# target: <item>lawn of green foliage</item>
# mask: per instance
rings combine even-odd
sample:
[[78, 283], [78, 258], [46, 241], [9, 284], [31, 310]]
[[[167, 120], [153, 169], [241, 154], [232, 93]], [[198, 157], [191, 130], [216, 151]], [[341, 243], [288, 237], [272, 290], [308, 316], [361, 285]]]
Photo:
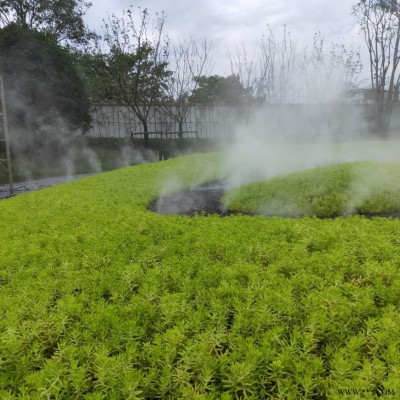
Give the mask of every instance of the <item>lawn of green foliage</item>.
[[246, 213], [257, 213], [266, 215], [285, 216], [297, 216], [304, 215], [322, 217], [335, 217], [339, 215], [362, 214], [374, 214], [400, 212], [400, 163], [366, 162], [357, 162], [345, 164], [337, 164], [294, 173], [269, 180], [252, 183], [233, 190], [224, 195], [223, 201], [230, 209]]
[[210, 180], [216, 177], [201, 172], [218, 162], [218, 154], [187, 157], [110, 172], [0, 202], [0, 399], [231, 399], [235, 398], [276, 399], [344, 399], [338, 389], [352, 388], [370, 391], [357, 398], [378, 398], [381, 389], [393, 391], [400, 397], [400, 250], [400, 221], [392, 219], [355, 217], [332, 219], [303, 218], [293, 219], [254, 217], [238, 215], [222, 218], [218, 216], [197, 217], [161, 216], [146, 210], [146, 204], [157, 195], [162, 180], [174, 171], [187, 186], [195, 180]]

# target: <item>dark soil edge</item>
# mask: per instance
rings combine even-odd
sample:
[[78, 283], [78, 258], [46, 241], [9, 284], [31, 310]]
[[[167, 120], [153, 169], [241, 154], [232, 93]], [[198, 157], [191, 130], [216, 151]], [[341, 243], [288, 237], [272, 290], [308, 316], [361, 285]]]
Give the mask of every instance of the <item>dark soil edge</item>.
[[[163, 215], [173, 215], [188, 216], [192, 217], [196, 215], [206, 216], [209, 215], [218, 215], [222, 217], [233, 215], [241, 215], [286, 218], [292, 219], [308, 217], [313, 217], [308, 215], [278, 215], [240, 212], [232, 210], [226, 209], [220, 200], [224, 192], [224, 188], [223, 183], [219, 181], [215, 181], [192, 188], [170, 196], [155, 199], [149, 203], [147, 209], [153, 212]], [[355, 216], [362, 216], [368, 219], [378, 218], [387, 218], [400, 219], [400, 211], [388, 212], [366, 214], [358, 213], [347, 215], [334, 215], [323, 217], [314, 217], [320, 219], [326, 219], [347, 218]]]

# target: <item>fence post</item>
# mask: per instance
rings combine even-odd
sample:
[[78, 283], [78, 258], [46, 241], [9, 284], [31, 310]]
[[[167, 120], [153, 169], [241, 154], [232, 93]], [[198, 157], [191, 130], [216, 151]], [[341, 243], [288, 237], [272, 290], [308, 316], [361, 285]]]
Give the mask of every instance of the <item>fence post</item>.
[[6, 158], [5, 160], [0, 160], [0, 164], [4, 167], [8, 173], [9, 184], [10, 190], [10, 195], [14, 195], [14, 190], [12, 170], [11, 157], [9, 136], [8, 127], [6, 107], [4, 89], [3, 78], [0, 74], [0, 117], [2, 121], [3, 131], [3, 136], [5, 137], [0, 137], [0, 141], [5, 142]]

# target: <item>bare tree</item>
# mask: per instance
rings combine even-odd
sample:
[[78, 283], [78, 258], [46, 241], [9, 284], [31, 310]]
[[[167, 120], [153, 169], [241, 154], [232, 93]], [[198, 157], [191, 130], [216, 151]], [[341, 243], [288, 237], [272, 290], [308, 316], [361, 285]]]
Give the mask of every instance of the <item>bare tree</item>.
[[290, 33], [284, 25], [281, 38], [278, 38], [272, 26], [268, 25], [267, 33], [262, 37], [258, 46], [250, 55], [244, 43], [236, 49], [235, 55], [229, 54], [232, 74], [239, 75], [241, 81], [244, 87], [251, 90], [254, 99], [260, 101], [265, 101], [269, 103], [283, 103], [293, 101], [295, 95], [294, 86], [296, 51], [297, 44], [292, 39]]
[[235, 54], [228, 53], [228, 57], [230, 61], [231, 74], [238, 76], [244, 88], [248, 89], [254, 98], [257, 98], [261, 96], [261, 87], [262, 82], [261, 76], [263, 75], [259, 61], [259, 52], [255, 48], [250, 53], [245, 43], [242, 42], [240, 46], [236, 47]]
[[109, 51], [104, 57], [108, 68], [108, 78], [114, 98], [121, 104], [126, 105], [139, 120], [143, 127], [144, 139], [147, 143], [149, 139], [149, 123], [165, 99], [165, 92], [168, 80], [171, 73], [168, 69], [169, 40], [164, 31], [166, 16], [162, 13], [161, 15], [157, 14], [153, 21], [146, 10], [139, 9], [139, 15], [135, 15], [131, 7], [120, 17], [113, 15], [106, 21], [104, 39]]
[[359, 51], [349, 48], [342, 44], [336, 43], [331, 43], [330, 48], [326, 49], [324, 35], [320, 32], [314, 34], [313, 46], [310, 50], [306, 48], [303, 52], [303, 56], [299, 65], [301, 79], [299, 81], [299, 85], [303, 86], [300, 91], [302, 94], [301, 102], [324, 103], [344, 99], [348, 93], [352, 91], [358, 87], [358, 79], [362, 69], [362, 65]]
[[370, 74], [371, 85], [374, 101], [377, 106], [377, 112], [375, 116], [374, 129], [383, 132], [387, 131], [394, 104], [398, 101], [398, 97], [400, 78], [398, 71], [400, 56], [399, 48], [400, 42], [400, 6], [397, 0], [361, 0], [354, 6], [353, 11], [359, 22], [366, 42], [369, 54]]
[[261, 87], [266, 95], [266, 101], [273, 103], [286, 103], [292, 101], [296, 97], [294, 83], [295, 75], [294, 71], [296, 58], [296, 50], [297, 44], [292, 40], [291, 35], [284, 25], [281, 40], [277, 39], [274, 30], [269, 26], [268, 34], [262, 39], [262, 51], [261, 64], [263, 67], [262, 83]]
[[190, 96], [196, 89], [198, 85], [198, 80], [194, 78], [207, 74], [211, 71], [210, 58], [210, 50], [211, 46], [206, 39], [199, 41], [192, 37], [181, 43], [172, 49], [170, 60], [170, 67], [173, 72], [169, 79], [166, 91], [168, 101], [163, 108], [164, 112], [174, 121], [178, 124], [178, 134], [179, 138], [183, 138], [184, 129], [184, 125], [190, 111]]

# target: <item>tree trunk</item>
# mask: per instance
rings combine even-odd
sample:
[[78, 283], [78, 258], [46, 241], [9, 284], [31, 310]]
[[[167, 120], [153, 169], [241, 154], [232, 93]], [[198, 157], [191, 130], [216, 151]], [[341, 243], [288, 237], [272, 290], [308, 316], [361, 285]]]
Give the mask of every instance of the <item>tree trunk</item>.
[[179, 126], [179, 130], [178, 135], [179, 139], [183, 139], [183, 132], [184, 134], [183, 127], [183, 121], [180, 121], [178, 122]]
[[387, 105], [381, 104], [375, 104], [371, 114], [370, 123], [370, 128], [371, 132], [378, 135], [383, 137], [387, 137], [389, 132], [390, 123], [393, 107], [392, 105], [388, 104]]
[[382, 136], [387, 137], [389, 134], [390, 125], [393, 109], [393, 100], [391, 103], [383, 106], [382, 117], [382, 122], [381, 127], [382, 125]]
[[146, 146], [149, 142], [149, 134], [148, 125], [147, 121], [142, 121], [144, 137], [144, 143]]

